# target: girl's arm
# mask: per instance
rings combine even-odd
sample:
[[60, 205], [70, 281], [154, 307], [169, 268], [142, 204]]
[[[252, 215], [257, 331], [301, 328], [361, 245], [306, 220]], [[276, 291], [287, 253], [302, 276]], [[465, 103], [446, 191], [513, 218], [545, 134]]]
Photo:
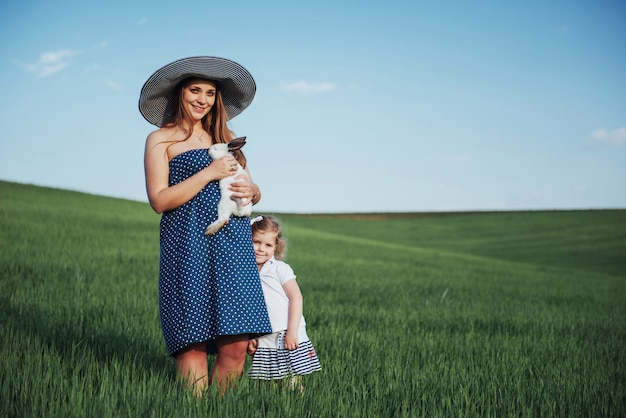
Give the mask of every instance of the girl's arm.
[[300, 320], [302, 316], [303, 308], [303, 300], [301, 292], [295, 279], [291, 279], [283, 284], [283, 288], [289, 300], [288, 325], [285, 340], [285, 349], [292, 350], [299, 348], [298, 339], [298, 329], [300, 325]]
[[166, 149], [172, 144], [165, 139], [162, 131], [155, 131], [148, 136], [144, 156], [144, 164], [147, 194], [150, 204], [155, 212], [159, 213], [177, 208], [190, 200], [202, 190], [209, 182], [226, 177], [231, 174], [229, 170], [231, 165], [235, 163], [234, 157], [229, 155], [213, 162], [207, 167], [185, 180], [173, 186], [169, 187], [169, 157]]

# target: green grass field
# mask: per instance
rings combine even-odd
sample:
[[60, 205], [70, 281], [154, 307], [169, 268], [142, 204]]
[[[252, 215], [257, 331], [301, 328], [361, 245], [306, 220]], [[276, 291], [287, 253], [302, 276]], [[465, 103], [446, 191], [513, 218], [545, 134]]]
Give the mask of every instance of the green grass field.
[[308, 332], [322, 362], [323, 371], [305, 377], [303, 395], [245, 379], [222, 399], [214, 391], [200, 401], [180, 389], [162, 339], [158, 315], [158, 217], [147, 204], [0, 181], [0, 417], [468, 417], [625, 417], [626, 409], [626, 210], [328, 215], [280, 215], [289, 240], [288, 261], [295, 270], [304, 296]]

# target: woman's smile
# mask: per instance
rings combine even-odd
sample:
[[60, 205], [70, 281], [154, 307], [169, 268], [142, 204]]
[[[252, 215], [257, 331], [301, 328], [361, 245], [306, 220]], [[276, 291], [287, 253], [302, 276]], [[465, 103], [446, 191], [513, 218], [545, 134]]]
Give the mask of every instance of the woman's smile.
[[207, 107], [196, 105], [191, 105], [192, 107], [193, 112], [196, 113], [202, 114], [203, 117], [204, 115], [204, 114], [208, 109]]

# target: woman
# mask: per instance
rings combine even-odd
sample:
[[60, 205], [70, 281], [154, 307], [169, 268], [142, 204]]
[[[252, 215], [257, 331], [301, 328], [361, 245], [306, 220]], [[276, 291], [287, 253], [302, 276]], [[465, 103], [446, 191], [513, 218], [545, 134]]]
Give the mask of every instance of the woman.
[[[238, 182], [232, 186], [233, 198], [242, 198], [257, 203], [261, 195], [258, 186], [252, 182], [243, 152], [239, 151], [213, 161], [207, 151], [212, 144], [229, 142], [235, 136], [226, 123], [245, 109], [253, 99], [256, 89], [255, 81], [245, 68], [230, 60], [214, 57], [190, 57], [173, 62], [156, 71], [143, 86], [139, 102], [140, 111], [147, 120], [160, 128], [147, 136], [144, 163], [148, 198], [153, 210], [161, 214], [159, 300], [162, 330], [169, 354], [174, 357], [177, 371], [196, 394], [200, 394], [217, 378], [221, 393], [242, 374], [249, 337], [272, 332], [254, 256], [249, 218], [233, 218], [213, 236], [205, 236], [205, 229], [217, 216], [217, 206], [220, 196], [218, 180], [235, 173], [238, 161], [247, 172], [238, 176]], [[207, 354], [218, 354], [209, 374]]]

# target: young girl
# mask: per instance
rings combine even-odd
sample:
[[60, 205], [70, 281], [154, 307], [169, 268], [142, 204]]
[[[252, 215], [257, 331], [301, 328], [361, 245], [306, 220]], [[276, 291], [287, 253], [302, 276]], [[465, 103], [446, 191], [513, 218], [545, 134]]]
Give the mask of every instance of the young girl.
[[289, 383], [292, 388], [298, 385], [299, 376], [321, 370], [319, 360], [306, 332], [305, 320], [302, 313], [302, 295], [291, 267], [281, 260], [286, 253], [286, 244], [278, 220], [271, 216], [258, 216], [252, 220], [252, 238], [255, 254], [273, 333], [249, 341], [248, 353], [254, 357], [248, 375], [252, 379], [276, 380], [291, 377]]

